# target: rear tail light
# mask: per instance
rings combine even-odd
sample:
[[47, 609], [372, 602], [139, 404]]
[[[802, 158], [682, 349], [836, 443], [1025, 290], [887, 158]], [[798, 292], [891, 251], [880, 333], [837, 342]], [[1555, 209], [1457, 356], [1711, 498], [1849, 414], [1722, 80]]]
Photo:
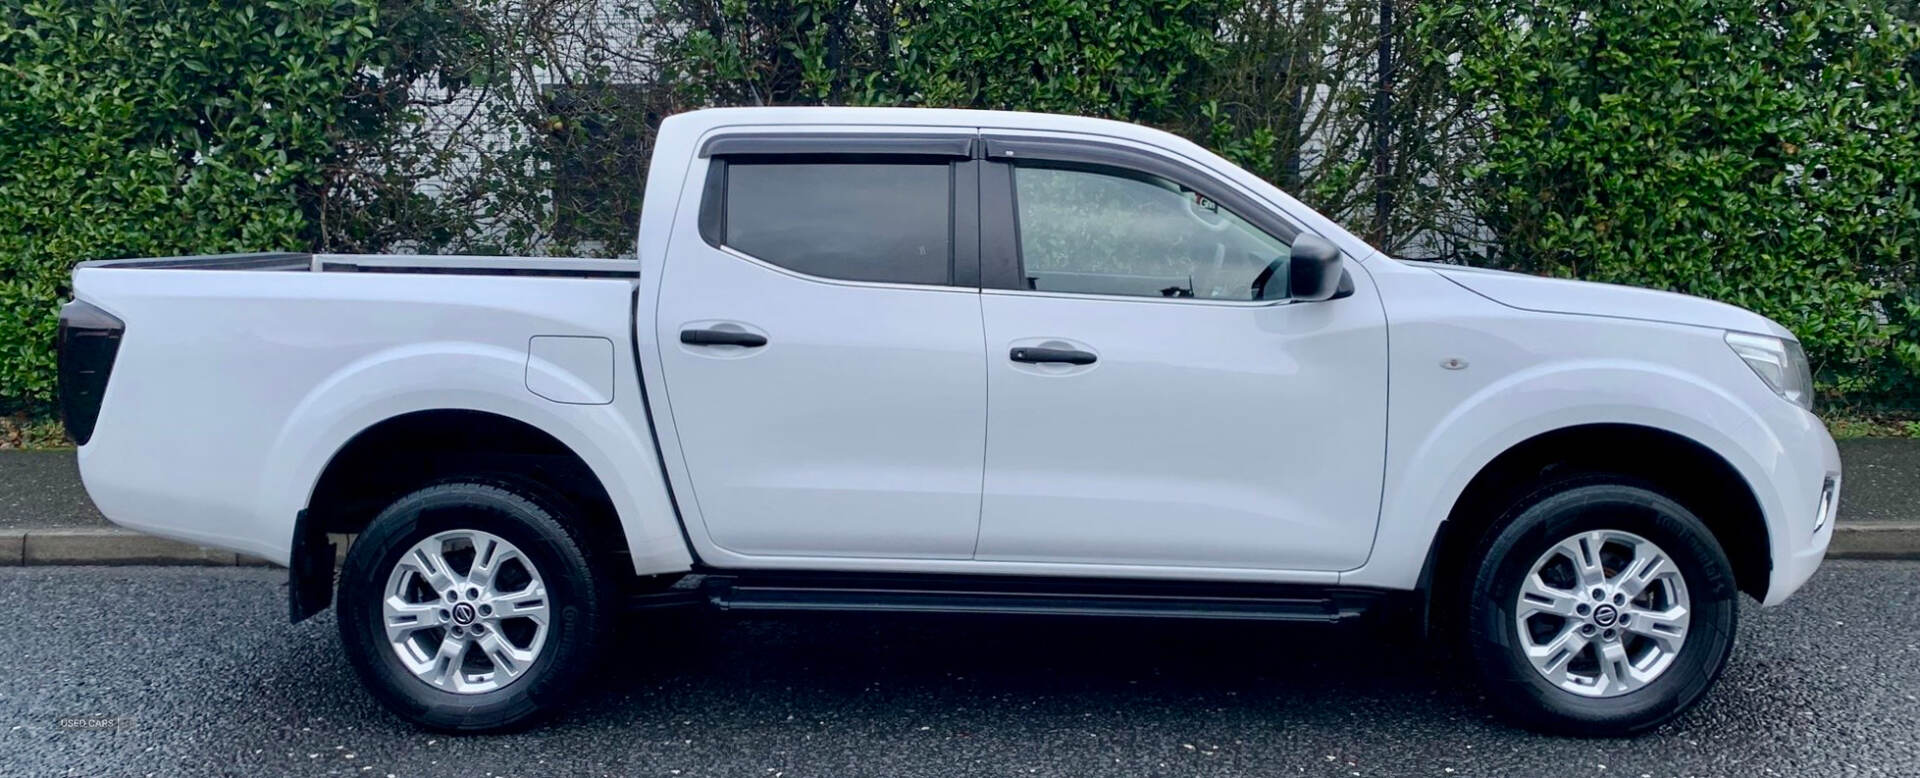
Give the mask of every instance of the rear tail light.
[[105, 311], [81, 301], [74, 301], [63, 306], [59, 318], [57, 344], [59, 385], [58, 396], [62, 421], [70, 437], [79, 445], [85, 445], [93, 434], [110, 374], [124, 330], [124, 322]]

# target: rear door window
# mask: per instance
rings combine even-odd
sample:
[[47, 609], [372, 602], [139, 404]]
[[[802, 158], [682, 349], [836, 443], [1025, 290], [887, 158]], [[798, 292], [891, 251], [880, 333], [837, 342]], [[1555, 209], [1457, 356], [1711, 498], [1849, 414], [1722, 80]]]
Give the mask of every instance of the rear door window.
[[778, 266], [809, 275], [842, 280], [932, 285], [950, 284], [952, 277], [952, 175], [946, 163], [846, 162], [729, 162], [726, 172], [723, 243], [733, 249]]

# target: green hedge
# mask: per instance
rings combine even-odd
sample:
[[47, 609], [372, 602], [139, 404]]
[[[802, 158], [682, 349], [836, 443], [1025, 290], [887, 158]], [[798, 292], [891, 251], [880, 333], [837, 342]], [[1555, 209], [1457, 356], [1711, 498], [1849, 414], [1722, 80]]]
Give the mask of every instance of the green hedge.
[[302, 195], [313, 190], [356, 106], [347, 99], [378, 54], [376, 2], [297, 0], [233, 4], [210, 0], [161, 4], [136, 0], [10, 0], [0, 8], [0, 406], [45, 407], [55, 388], [50, 341], [73, 263], [95, 258], [298, 248], [308, 244], [312, 227]]
[[1497, 239], [1493, 263], [1535, 272], [1673, 290], [1734, 303], [1776, 319], [1802, 338], [1827, 391], [1909, 405], [1920, 390], [1920, 105], [1920, 38], [1914, 26], [1855, 1], [1778, 3], [1749, 0], [1631, 1], [1598, 5], [1573, 0], [1450, 0], [1426, 6], [1426, 36], [1461, 41], [1457, 48], [1430, 50], [1430, 58], [1458, 57], [1451, 86], [1487, 124], [1469, 202]]
[[[1908, 406], [1920, 395], [1920, 33], [1885, 13], [1887, 0], [1818, 0], [1803, 5], [1731, 0], [1631, 0], [1607, 5], [1557, 0], [1422, 0], [1399, 3], [1397, 90], [1387, 178], [1375, 178], [1370, 136], [1374, 5], [1265, 4], [1244, 0], [902, 0], [877, 4], [830, 0], [661, 0], [643, 5], [642, 46], [662, 64], [657, 83], [631, 95], [609, 83], [611, 54], [590, 65], [563, 96], [618, 95], [581, 110], [496, 97], [486, 111], [508, 119], [509, 148], [490, 149], [449, 198], [424, 198], [415, 185], [459, 167], [419, 125], [408, 87], [418, 82], [454, 90], [506, 83], [573, 45], [571, 0], [528, 6], [491, 0], [189, 0], [0, 0], [0, 359], [0, 411], [45, 409], [53, 390], [51, 327], [73, 262], [102, 257], [281, 249], [375, 250], [411, 238], [427, 249], [474, 246], [477, 225], [505, 226], [497, 252], [560, 250], [546, 200], [555, 170], [600, 158], [567, 158], [608, 128], [641, 139], [670, 110], [716, 104], [871, 103], [1066, 111], [1146, 122], [1182, 133], [1279, 182], [1361, 233], [1382, 232], [1398, 246], [1418, 230], [1492, 239], [1484, 264], [1699, 294], [1759, 310], [1805, 338], [1828, 394]], [[633, 201], [610, 187], [572, 198], [618, 204], [578, 237], [622, 246]], [[636, 140], [599, 167], [623, 172], [644, 164]], [[1386, 188], [1399, 210], [1374, 220], [1375, 188]]]

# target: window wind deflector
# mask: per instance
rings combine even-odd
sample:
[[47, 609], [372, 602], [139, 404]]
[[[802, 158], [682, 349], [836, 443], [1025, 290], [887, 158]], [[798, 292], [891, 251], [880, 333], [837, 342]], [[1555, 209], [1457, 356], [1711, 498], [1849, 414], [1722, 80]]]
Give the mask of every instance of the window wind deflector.
[[755, 133], [716, 136], [704, 142], [699, 153], [700, 157], [758, 155], [896, 155], [966, 159], [972, 157], [975, 135], [948, 134], [942, 135], [883, 133], [791, 133], [777, 134]]
[[1162, 155], [1093, 139], [1014, 136], [988, 134], [983, 136], [984, 158], [989, 161], [1018, 164], [1024, 162], [1067, 167], [1088, 166], [1109, 173], [1144, 175], [1165, 179], [1224, 207], [1273, 236], [1289, 243], [1302, 231], [1289, 220], [1280, 216], [1271, 206], [1243, 195], [1210, 172]]

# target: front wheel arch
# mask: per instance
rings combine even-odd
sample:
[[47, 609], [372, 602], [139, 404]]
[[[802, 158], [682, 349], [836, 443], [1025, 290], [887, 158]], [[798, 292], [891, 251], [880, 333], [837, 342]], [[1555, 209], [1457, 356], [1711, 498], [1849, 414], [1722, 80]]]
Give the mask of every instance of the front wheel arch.
[[1653, 489], [1683, 505], [1703, 521], [1727, 553], [1741, 592], [1764, 601], [1773, 569], [1769, 529], [1754, 489], [1727, 459], [1700, 442], [1667, 430], [1635, 424], [1587, 424], [1551, 430], [1513, 445], [1485, 464], [1463, 489], [1436, 530], [1418, 580], [1427, 630], [1446, 618], [1445, 594], [1461, 586], [1473, 553], [1508, 506], [1546, 482], [1579, 474], [1610, 473], [1650, 484]]

